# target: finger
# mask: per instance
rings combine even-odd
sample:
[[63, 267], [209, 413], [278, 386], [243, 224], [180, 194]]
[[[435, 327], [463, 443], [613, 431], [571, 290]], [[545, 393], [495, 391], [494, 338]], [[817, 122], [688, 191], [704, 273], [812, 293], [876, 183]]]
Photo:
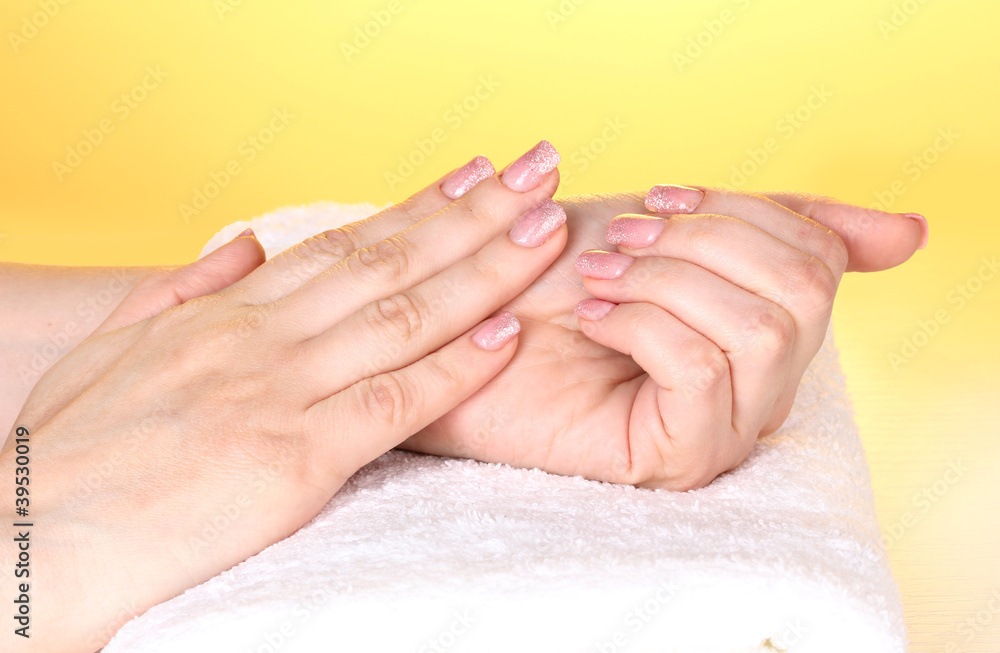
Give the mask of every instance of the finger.
[[[655, 213], [677, 213], [692, 212], [719, 213], [747, 220], [802, 249], [822, 258], [822, 249], [826, 246], [836, 249], [837, 245], [825, 242], [822, 231], [805, 230], [803, 225], [795, 226], [796, 220], [787, 221], [785, 230], [774, 231], [770, 226], [779, 215], [764, 210], [761, 222], [755, 222], [756, 210], [766, 209], [771, 201], [799, 217], [798, 223], [804, 218], [813, 227], [818, 224], [834, 232], [843, 242], [846, 249], [845, 269], [849, 271], [876, 271], [891, 268], [904, 262], [917, 250], [926, 246], [929, 231], [926, 219], [918, 214], [896, 214], [851, 205], [825, 196], [802, 193], [776, 192], [761, 194], [700, 187], [655, 186], [646, 196], [645, 203], [647, 209]], [[812, 251], [802, 243], [788, 238], [815, 241], [820, 247], [820, 251]]]
[[769, 198], [791, 210], [826, 226], [836, 232], [846, 244], [849, 255], [847, 271], [869, 272], [890, 269], [906, 261], [919, 249], [926, 248], [929, 236], [929, 226], [925, 217], [917, 213], [897, 214], [848, 204], [826, 196], [805, 193], [773, 192], [766, 194]]
[[[564, 212], [557, 202], [548, 199], [539, 209], [531, 212], [508, 233], [498, 236], [471, 257], [462, 260], [416, 286], [371, 302], [300, 346], [303, 364], [310, 378], [323, 379], [315, 385], [317, 398], [335, 393], [362, 378], [387, 370], [403, 367], [435, 350], [518, 295], [551, 265], [563, 250], [567, 237]], [[535, 237], [525, 246], [524, 233]], [[339, 361], [335, 369], [330, 369], [330, 360]]]
[[321, 454], [344, 479], [378, 456], [399, 444], [464, 401], [499, 373], [514, 355], [520, 325], [511, 313], [503, 313], [487, 321], [431, 354], [405, 367], [380, 373], [361, 380], [337, 394], [311, 406], [305, 414], [306, 432], [316, 443]]
[[365, 219], [320, 233], [284, 251], [271, 259], [235, 289], [240, 301], [251, 304], [261, 304], [275, 301], [289, 294], [321, 273], [345, 259], [357, 250], [365, 248], [404, 230], [446, 206], [472, 188], [482, 180], [496, 173], [487, 157], [478, 156], [460, 169], [452, 171], [404, 201]]
[[631, 477], [638, 479], [649, 478], [657, 485], [671, 489], [687, 489], [707, 484], [717, 475], [739, 463], [749, 446], [736, 436], [732, 424], [732, 388], [728, 358], [716, 345], [661, 308], [647, 303], [610, 304], [598, 299], [582, 301], [576, 310], [583, 333], [599, 344], [631, 356], [649, 375], [649, 379], [642, 384], [634, 401], [628, 425]]
[[369, 247], [358, 250], [280, 301], [281, 308], [305, 338], [317, 335], [376, 299], [387, 297], [415, 285], [457, 262], [472, 255], [487, 243], [551, 197], [559, 183], [558, 171], [553, 168], [543, 174], [535, 188], [523, 191], [512, 190], [496, 177], [485, 179], [460, 199], [407, 229]]
[[782, 307], [734, 285], [700, 266], [678, 259], [655, 257], [632, 259], [621, 254], [601, 253], [597, 256], [618, 258], [628, 268], [616, 279], [600, 279], [584, 276], [584, 286], [596, 298], [617, 304], [642, 302], [658, 306], [687, 326], [718, 346], [728, 358], [732, 377], [733, 405], [732, 425], [740, 438], [755, 439], [768, 421], [783, 394], [788, 391], [795, 332], [794, 319]]
[[802, 251], [749, 223], [726, 216], [693, 214], [689, 215], [673, 215], [666, 219], [638, 216], [622, 216], [636, 222], [661, 220], [661, 231], [651, 245], [639, 250], [623, 248], [624, 253], [660, 256], [685, 260], [700, 266], [744, 289], [784, 308], [794, 319], [796, 334], [792, 368], [797, 371], [804, 371], [825, 335], [840, 277], [818, 257]]
[[[653, 187], [647, 195], [645, 202], [647, 209], [668, 214], [716, 214], [736, 218], [750, 224], [780, 240], [823, 261], [834, 273], [839, 281], [848, 261], [848, 251], [840, 237], [828, 227], [796, 213], [761, 195], [716, 189], [661, 185]], [[649, 229], [655, 227], [655, 223], [616, 220], [609, 225], [608, 234], [609, 242], [633, 247], [638, 235], [649, 237]]]
[[[724, 215], [708, 214], [675, 215], [665, 219], [655, 217], [632, 215], [620, 216], [612, 222], [654, 223], [658, 234], [650, 244], [640, 249], [618, 246], [622, 253], [645, 256], [658, 256], [682, 259], [700, 266], [736, 285], [782, 306], [795, 317], [797, 326], [806, 326], [828, 316], [840, 277], [821, 258], [797, 248], [750, 223]], [[600, 276], [597, 269], [591, 276]]]
[[223, 245], [199, 260], [179, 268], [154, 272], [138, 283], [119, 305], [93, 333], [97, 335], [135, 324], [156, 315], [173, 306], [223, 290], [245, 277], [264, 263], [264, 251], [250, 229], [233, 240]]

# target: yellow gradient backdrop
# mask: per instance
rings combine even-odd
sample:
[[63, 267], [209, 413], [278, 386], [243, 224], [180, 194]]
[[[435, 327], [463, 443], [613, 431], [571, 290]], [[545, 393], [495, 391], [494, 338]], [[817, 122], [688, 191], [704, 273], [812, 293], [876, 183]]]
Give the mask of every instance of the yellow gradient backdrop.
[[84, 265], [177, 263], [190, 260], [220, 226], [286, 205], [322, 200], [387, 202], [400, 199], [480, 152], [501, 165], [544, 137], [563, 152], [564, 194], [639, 189], [658, 183], [734, 184], [746, 189], [797, 189], [929, 216], [931, 246], [896, 271], [845, 280], [834, 323], [872, 470], [880, 518], [904, 597], [913, 651], [988, 650], [1000, 644], [1000, 614], [990, 610], [992, 593], [998, 592], [1000, 430], [997, 426], [999, 284], [983, 261], [999, 254], [1000, 222], [995, 199], [1000, 130], [997, 126], [1000, 5], [987, 1], [852, 0], [824, 3], [787, 0], [716, 0], [709, 2], [612, 2], [608, 0], [508, 0], [502, 3], [383, 0], [352, 2], [225, 0], [159, 2], [5, 1], [0, 17], [0, 260]]

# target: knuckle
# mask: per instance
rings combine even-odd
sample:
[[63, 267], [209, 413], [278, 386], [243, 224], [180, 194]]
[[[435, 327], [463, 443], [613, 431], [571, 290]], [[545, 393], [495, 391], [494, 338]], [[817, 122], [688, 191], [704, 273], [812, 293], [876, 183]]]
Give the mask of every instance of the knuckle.
[[348, 260], [352, 273], [375, 280], [381, 280], [387, 278], [398, 278], [406, 275], [410, 266], [410, 246], [404, 238], [398, 235], [378, 242], [373, 245], [356, 250]]
[[397, 376], [390, 372], [366, 379], [360, 391], [361, 408], [364, 412], [366, 418], [370, 417], [379, 423], [394, 427], [402, 424], [403, 420], [417, 408], [416, 403], [417, 399], [415, 395], [407, 390]]
[[369, 305], [366, 321], [376, 334], [380, 342], [396, 342], [405, 344], [411, 341], [421, 330], [423, 325], [422, 308], [415, 299], [404, 293], [398, 293], [389, 297], [377, 300]]
[[488, 256], [485, 252], [481, 251], [470, 259], [470, 263], [473, 269], [473, 278], [477, 279], [491, 289], [497, 288], [503, 280], [504, 276], [501, 272], [500, 266], [502, 262], [495, 257]]
[[331, 263], [338, 262], [346, 258], [358, 249], [357, 242], [351, 230], [347, 226], [337, 229], [331, 229], [311, 237], [302, 242], [302, 246], [312, 257], [327, 260]]
[[821, 259], [826, 262], [830, 270], [843, 271], [847, 267], [849, 255], [846, 245], [841, 237], [835, 232], [824, 225], [816, 223], [812, 227], [810, 236], [812, 242], [810, 243]]
[[788, 351], [794, 343], [796, 333], [794, 320], [789, 313], [775, 303], [766, 302], [754, 310], [751, 314], [744, 340], [744, 347], [769, 354], [778, 354]]
[[444, 387], [453, 392], [461, 390], [465, 385], [465, 375], [461, 370], [462, 368], [458, 361], [447, 361], [443, 360], [439, 357], [429, 357], [424, 360], [429, 368], [429, 373], [438, 381], [434, 384], [439, 387]]
[[700, 216], [699, 218], [690, 220], [688, 224], [684, 239], [684, 248], [699, 254], [711, 254], [717, 247], [716, 228], [718, 221], [714, 216]]
[[728, 380], [729, 360], [725, 353], [713, 343], [707, 341], [701, 345], [694, 347], [689, 354], [686, 373], [689, 388], [696, 393], [708, 393], [719, 389]]
[[800, 263], [797, 270], [789, 276], [789, 282], [791, 286], [791, 295], [804, 301], [809, 310], [819, 313], [826, 313], [831, 307], [837, 291], [837, 280], [833, 273], [825, 263], [815, 256], [810, 256]]

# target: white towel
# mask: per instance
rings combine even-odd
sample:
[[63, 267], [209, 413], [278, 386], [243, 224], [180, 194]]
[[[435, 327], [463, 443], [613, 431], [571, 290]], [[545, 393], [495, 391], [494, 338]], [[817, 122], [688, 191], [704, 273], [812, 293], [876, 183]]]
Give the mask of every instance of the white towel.
[[[285, 540], [126, 624], [105, 649], [106, 653], [180, 651], [257, 653], [339, 651], [486, 652], [761, 651], [887, 653], [906, 651], [900, 596], [889, 570], [875, 514], [869, 476], [831, 334], [805, 376], [790, 418], [778, 432], [760, 441], [744, 465], [702, 489], [685, 493], [646, 490], [497, 465], [392, 451], [358, 472], [313, 521]], [[284, 210], [224, 228], [206, 247], [207, 252], [251, 225], [270, 255], [309, 235], [373, 213], [373, 205], [320, 204]]]

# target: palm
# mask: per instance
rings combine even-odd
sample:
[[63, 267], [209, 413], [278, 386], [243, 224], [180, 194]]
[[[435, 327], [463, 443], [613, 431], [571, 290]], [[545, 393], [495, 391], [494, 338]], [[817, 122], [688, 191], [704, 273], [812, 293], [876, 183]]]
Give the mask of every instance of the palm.
[[568, 215], [569, 241], [564, 252], [538, 280], [506, 306], [523, 322], [518, 349], [511, 363], [487, 386], [404, 444], [405, 448], [430, 453], [512, 464], [521, 467], [537, 467], [553, 473], [613, 481], [624, 481], [629, 459], [635, 460], [636, 445], [652, 444], [635, 441], [639, 433], [628, 434], [630, 421], [641, 424], [643, 414], [655, 409], [655, 392], [639, 392], [643, 384], [654, 385], [630, 357], [593, 342], [582, 333], [573, 312], [576, 304], [589, 296], [574, 265], [577, 255], [588, 248], [609, 248], [604, 236], [610, 219], [622, 213], [645, 213], [640, 195], [581, 196], [560, 201]]

